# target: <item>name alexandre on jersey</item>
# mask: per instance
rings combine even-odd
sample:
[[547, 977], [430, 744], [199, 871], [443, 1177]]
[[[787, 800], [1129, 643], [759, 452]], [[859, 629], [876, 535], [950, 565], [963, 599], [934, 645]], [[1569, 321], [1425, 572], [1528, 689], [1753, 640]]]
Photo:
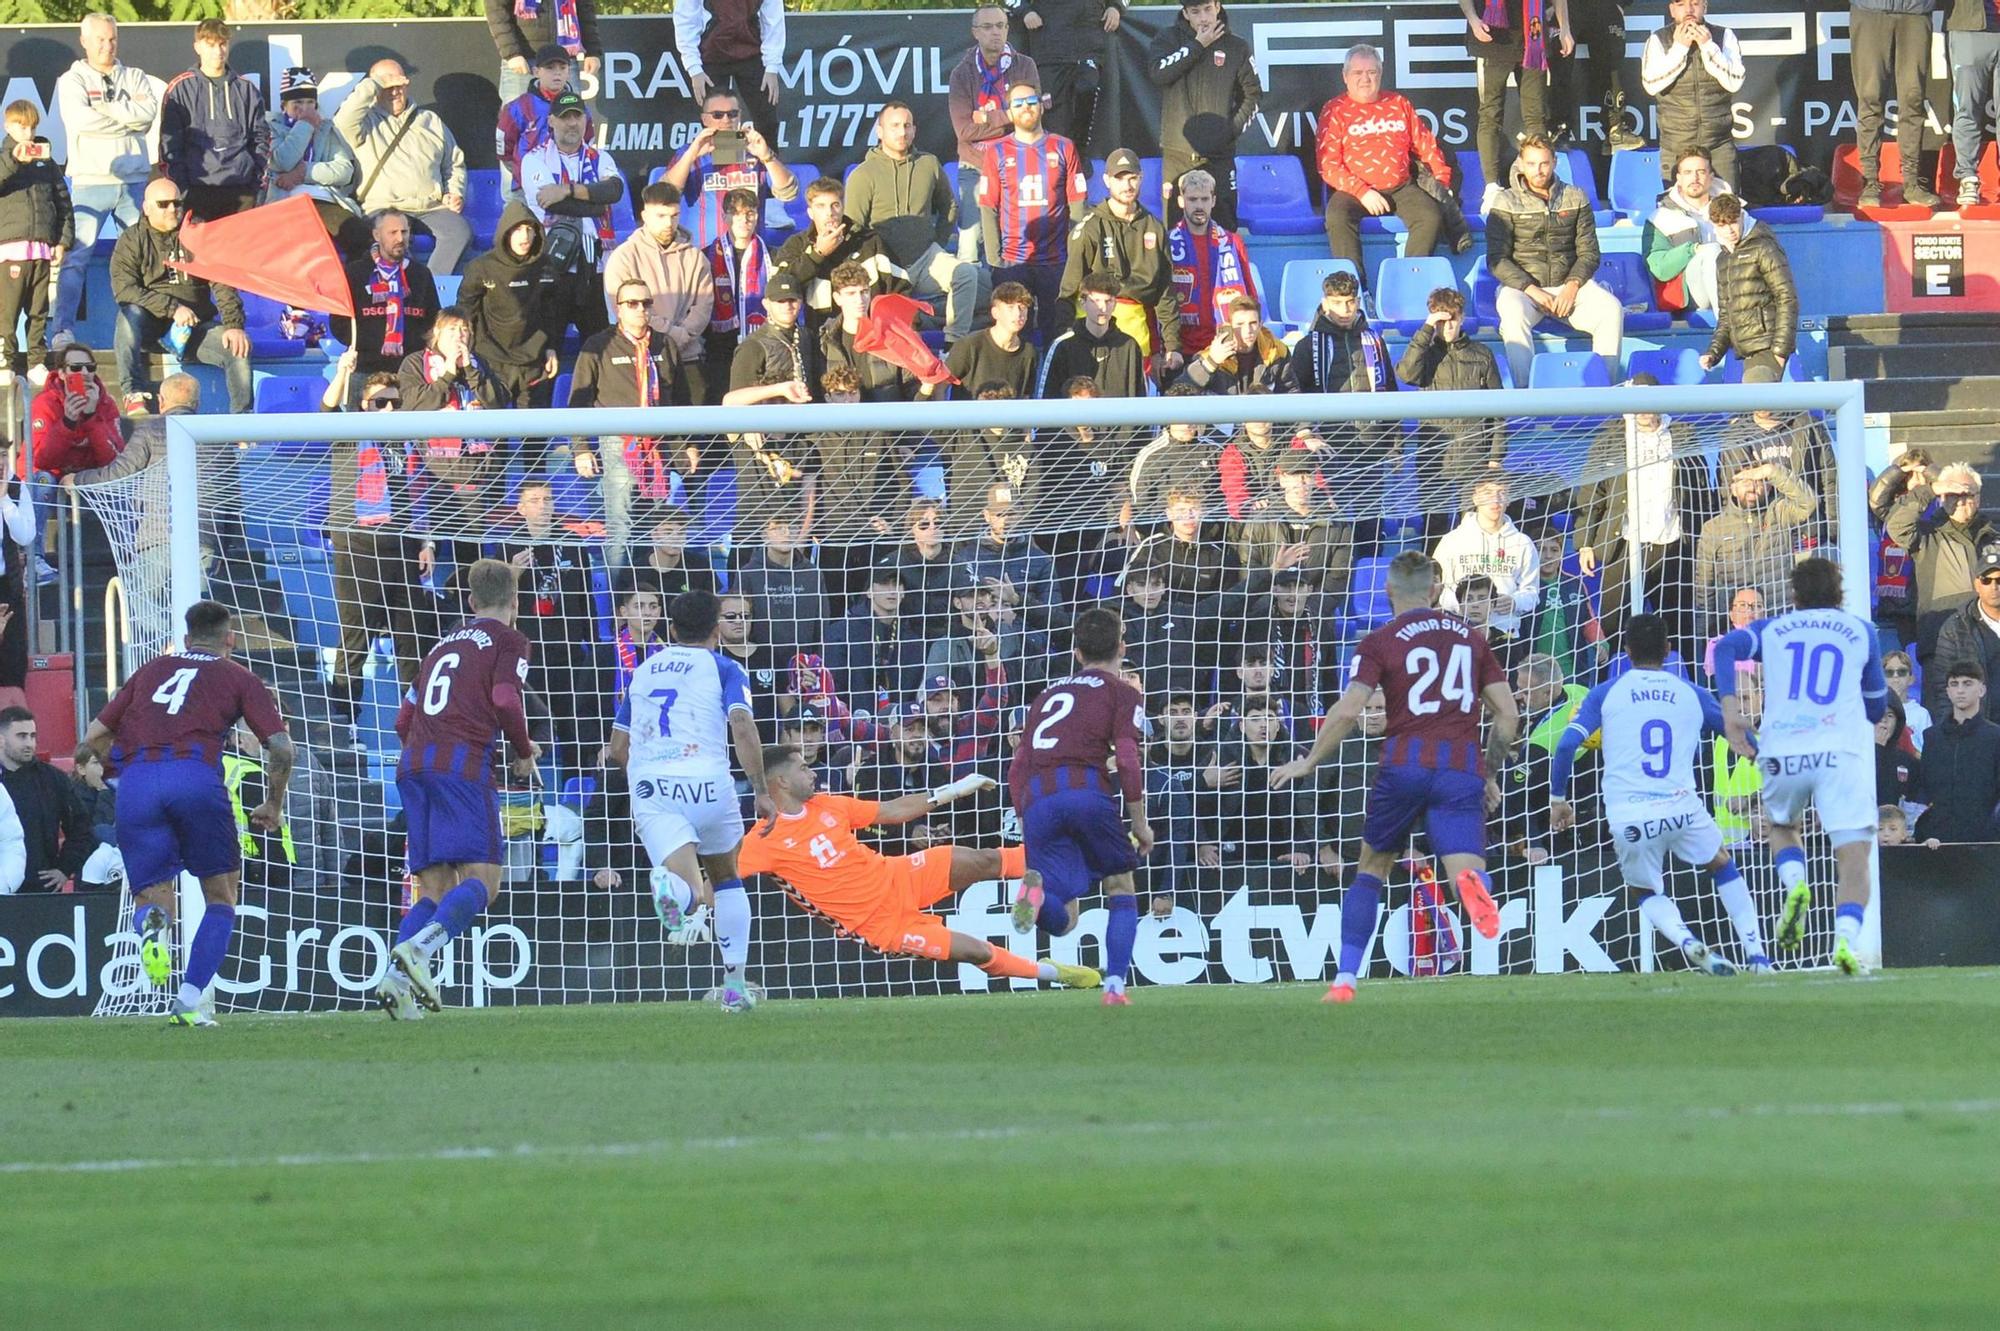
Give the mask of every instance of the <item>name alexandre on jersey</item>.
[[1396, 639], [1405, 641], [1424, 633], [1439, 631], [1449, 632], [1465, 635], [1469, 629], [1466, 622], [1454, 616], [1433, 614], [1405, 625], [1396, 632]]
[[1794, 610], [1783, 619], [1783, 627], [1787, 629], [1805, 627], [1837, 634], [1849, 642], [1858, 645], [1862, 642], [1861, 634], [1851, 617], [1840, 611]]

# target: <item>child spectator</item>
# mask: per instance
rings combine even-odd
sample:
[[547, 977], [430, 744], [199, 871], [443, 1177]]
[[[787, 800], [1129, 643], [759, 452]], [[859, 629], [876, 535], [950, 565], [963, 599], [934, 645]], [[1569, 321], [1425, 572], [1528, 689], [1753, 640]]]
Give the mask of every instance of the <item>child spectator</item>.
[[[75, 238], [70, 196], [61, 169], [55, 164], [49, 140], [36, 134], [41, 116], [33, 102], [17, 99], [4, 110], [5, 139], [0, 141], [0, 384], [11, 383], [17, 352], [31, 358], [47, 352], [50, 274], [61, 265]], [[26, 313], [26, 344], [17, 348], [12, 341], [18, 318]]]

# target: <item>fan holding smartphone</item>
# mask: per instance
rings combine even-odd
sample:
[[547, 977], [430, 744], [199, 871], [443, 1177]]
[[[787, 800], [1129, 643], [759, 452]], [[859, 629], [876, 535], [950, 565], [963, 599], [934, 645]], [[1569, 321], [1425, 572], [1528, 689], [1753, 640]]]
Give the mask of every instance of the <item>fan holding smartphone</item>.
[[[0, 384], [9, 383], [17, 367], [17, 352], [36, 358], [46, 349], [49, 308], [49, 278], [75, 239], [69, 196], [48, 140], [37, 136], [41, 114], [32, 102], [17, 99], [4, 110], [5, 140], [0, 142], [0, 250], [8, 259], [0, 268]], [[17, 321], [24, 312], [27, 316], [26, 345], [18, 347], [12, 342]]]

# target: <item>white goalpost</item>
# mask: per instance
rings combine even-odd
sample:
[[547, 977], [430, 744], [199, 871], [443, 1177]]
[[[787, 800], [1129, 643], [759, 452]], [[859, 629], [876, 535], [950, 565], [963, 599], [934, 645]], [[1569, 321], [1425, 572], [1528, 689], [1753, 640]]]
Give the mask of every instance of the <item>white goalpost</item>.
[[[447, 1002], [478, 1005], [700, 998], [720, 974], [713, 945], [663, 936], [620, 773], [601, 761], [621, 686], [678, 589], [710, 586], [725, 595], [724, 648], [747, 666], [765, 742], [804, 742], [824, 787], [884, 799], [974, 770], [1001, 782], [993, 795], [879, 839], [886, 854], [946, 841], [987, 847], [1019, 842], [1004, 780], [1021, 708], [1069, 661], [1068, 623], [1089, 604], [1126, 614], [1129, 665], [1147, 695], [1149, 815], [1161, 842], [1143, 875], [1139, 982], [1255, 982], [1330, 976], [1377, 740], [1360, 733], [1304, 788], [1271, 792], [1264, 774], [1300, 750], [1346, 683], [1354, 644], [1389, 616], [1381, 573], [1397, 551], [1445, 547], [1447, 603], [1485, 617], [1524, 706], [1526, 736], [1487, 834], [1503, 932], [1493, 942], [1409, 905], [1429, 866], [1420, 842], [1390, 884], [1371, 974], [1649, 969], [1680, 965], [1627, 902], [1601, 816], [1594, 751], [1578, 758], [1576, 832], [1547, 829], [1547, 767], [1564, 712], [1616, 665], [1618, 624], [1642, 608], [1667, 615], [1681, 670], [1708, 685], [1707, 648], [1747, 589], [1779, 613], [1789, 564], [1807, 552], [1838, 559], [1850, 608], [1868, 616], [1870, 555], [1859, 383], [1466, 393], [981, 401], [720, 408], [169, 417], [167, 463], [83, 493], [110, 535], [124, 597], [120, 676], [178, 639], [180, 613], [206, 596], [237, 610], [241, 658], [276, 690], [299, 750], [286, 837], [253, 837], [234, 948], [216, 984], [223, 1010], [319, 1010], [369, 1005], [406, 902], [393, 718], [418, 658], [464, 615], [461, 571], [483, 554], [522, 568], [522, 627], [535, 645], [530, 721], [545, 752], [536, 782], [502, 790], [508, 869], [497, 905], [442, 958]], [[757, 884], [751, 974], [774, 996], [938, 993], [988, 987], [981, 972], [874, 955]], [[1780, 895], [1763, 840], [1755, 769], [1705, 745], [1697, 776], [1771, 929]], [[957, 930], [1087, 963], [1101, 951], [1100, 903], [1067, 939], [1015, 939], [1003, 884], [983, 884], [936, 908]], [[1695, 933], [1733, 957], [1736, 938], [1704, 875], [1680, 868], [1668, 883]], [[1832, 943], [1832, 855], [1815, 829], [1806, 840], [1818, 896], [1805, 949], [1780, 964], [1822, 965]], [[146, 1010], [134, 963], [99, 1012]], [[612, 464], [606, 483], [578, 474], [579, 451]], [[1749, 469], [1758, 498], [1732, 504], [1729, 487]], [[1504, 504], [1505, 521], [1483, 524], [1475, 503]]]

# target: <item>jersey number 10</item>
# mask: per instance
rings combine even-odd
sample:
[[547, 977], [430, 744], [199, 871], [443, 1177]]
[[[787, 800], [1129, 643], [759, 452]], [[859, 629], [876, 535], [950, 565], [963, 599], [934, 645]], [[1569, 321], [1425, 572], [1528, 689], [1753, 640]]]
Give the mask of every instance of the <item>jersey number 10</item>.
[[[1477, 700], [1473, 685], [1471, 649], [1468, 645], [1458, 644], [1451, 647], [1441, 666], [1437, 652], [1428, 647], [1415, 647], [1406, 656], [1405, 671], [1413, 680], [1405, 706], [1413, 716], [1434, 715], [1451, 707], [1463, 713], [1472, 711]], [[1433, 687], [1440, 691], [1437, 697], [1432, 696]]]

